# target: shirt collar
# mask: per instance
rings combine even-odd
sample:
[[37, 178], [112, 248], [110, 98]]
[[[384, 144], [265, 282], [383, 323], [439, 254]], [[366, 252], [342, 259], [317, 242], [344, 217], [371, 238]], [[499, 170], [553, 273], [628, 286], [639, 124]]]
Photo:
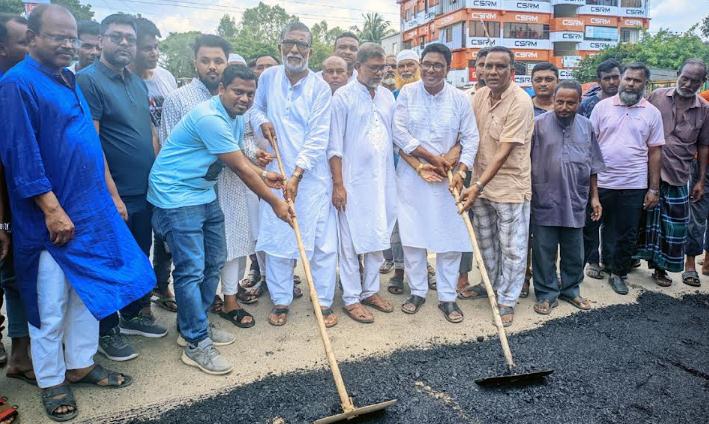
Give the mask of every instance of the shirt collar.
[[66, 68], [62, 68], [57, 74], [55, 71], [31, 57], [28, 53], [23, 60], [31, 67], [47, 75], [52, 78], [56, 79], [58, 77], [63, 76], [74, 88], [75, 84], [75, 75], [70, 71]]
[[[701, 107], [701, 103], [699, 99], [699, 96], [695, 94], [694, 97], [694, 101], [690, 107], [690, 109], [695, 108]], [[672, 99], [673, 104], [674, 102], [674, 95], [676, 91], [676, 87], [675, 87], [668, 89], [665, 94], [667, 97], [671, 97]]]
[[630, 106], [628, 106], [622, 102], [620, 100], [619, 94], [617, 94], [611, 98], [612, 104], [615, 106], [627, 107], [629, 108], [638, 107], [643, 108], [647, 106], [648, 102], [643, 96], [638, 103], [634, 105]]
[[210, 92], [206, 86], [200, 79], [195, 77], [191, 82], [191, 85], [196, 89], [200, 91], [202, 91], [210, 95], [211, 96]]
[[128, 79], [131, 74], [132, 74], [128, 67], [125, 67], [123, 72], [117, 72], [107, 66], [100, 60], [96, 60], [95, 65], [99, 70], [112, 79], [122, 79], [120, 80]]
[[234, 122], [239, 117], [237, 116], [236, 118], [232, 118], [226, 110], [223, 104], [222, 103], [219, 95], [214, 95], [216, 96], [213, 96], [211, 101], [213, 102], [218, 112], [225, 118], [230, 122]]

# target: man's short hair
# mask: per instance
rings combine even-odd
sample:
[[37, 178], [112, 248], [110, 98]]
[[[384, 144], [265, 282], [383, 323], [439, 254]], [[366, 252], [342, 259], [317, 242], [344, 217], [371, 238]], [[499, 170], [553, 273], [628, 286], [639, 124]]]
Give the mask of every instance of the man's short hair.
[[644, 64], [639, 62], [635, 62], [625, 65], [624, 70], [621, 72], [625, 73], [629, 70], [642, 70], [644, 73], [645, 79], [647, 82], [650, 78], [651, 72], [649, 68]]
[[510, 59], [510, 68], [514, 70], [515, 59], [514, 54], [512, 50], [506, 47], [502, 46], [494, 46], [488, 49], [487, 55], [488, 55], [492, 53], [505, 53], [509, 55]]
[[475, 60], [476, 61], [487, 56], [490, 50], [490, 48], [489, 47], [485, 47], [483, 48], [482, 48], [477, 52]]
[[432, 43], [425, 47], [421, 55], [421, 62], [427, 53], [439, 53], [443, 55], [446, 62], [448, 68], [450, 68], [452, 60], [452, 54], [449, 48], [445, 45], [441, 43]]
[[581, 84], [577, 81], [573, 79], [566, 79], [560, 81], [557, 85], [554, 92], [555, 96], [560, 89], [571, 89], [576, 90], [579, 96], [579, 101], [581, 98], [583, 93]]
[[101, 23], [100, 26], [101, 34], [105, 35], [111, 25], [126, 25], [131, 27], [137, 32], [136, 23], [136, 19], [131, 15], [123, 13], [118, 13], [107, 16]]
[[599, 64], [596, 69], [596, 74], [598, 79], [602, 78], [601, 77], [601, 73], [610, 73], [613, 69], [617, 68], [622, 75], [623, 71], [623, 67], [619, 62], [614, 59], [607, 59]]
[[224, 87], [225, 87], [232, 83], [234, 79], [241, 79], [247, 81], [252, 80], [257, 81], [256, 74], [246, 66], [241, 64], [236, 64], [232, 65], [228, 65], [225, 69], [222, 76], [222, 83]]
[[100, 35], [100, 24], [92, 20], [82, 20], [77, 23], [78, 32], [78, 37], [80, 37], [84, 34], [98, 36]]
[[678, 77], [682, 72], [683, 70], [686, 65], [694, 65], [701, 66], [704, 70], [704, 78], [706, 78], [707, 74], [707, 68], [706, 64], [702, 59], [696, 58], [689, 58], [684, 61], [680, 67], [678, 71]]
[[205, 47], [219, 48], [223, 50], [226, 58], [231, 54], [232, 48], [229, 42], [220, 36], [208, 34], [203, 34], [196, 37], [193, 47], [194, 55], [195, 59], [200, 48]]
[[358, 37], [354, 33], [349, 31], [345, 31], [337, 36], [335, 40], [334, 45], [337, 45], [337, 43], [340, 39], [345, 38], [351, 38], [355, 39], [359, 44], [360, 42], [360, 41]]
[[375, 43], [370, 42], [366, 42], [360, 46], [356, 56], [356, 63], [363, 63], [367, 62], [371, 58], [380, 58], [384, 59], [386, 56], [384, 49], [379, 45]]
[[288, 33], [295, 31], [302, 31], [308, 33], [308, 43], [312, 45], [312, 34], [308, 26], [298, 21], [294, 21], [287, 24], [283, 29], [280, 35], [280, 40], [283, 41]]
[[27, 25], [28, 21], [23, 17], [15, 15], [3, 13], [0, 13], [0, 42], [6, 42], [8, 37], [7, 24], [10, 22], [14, 22], [20, 24]]
[[159, 30], [155, 24], [151, 21], [143, 17], [139, 17], [135, 19], [136, 32], [137, 38], [140, 41], [142, 38], [149, 37], [161, 38], [161, 34]]
[[555, 75], [558, 80], [559, 74], [559, 72], [557, 67], [551, 63], [549, 62], [541, 62], [536, 64], [533, 68], [531, 72], [531, 76], [533, 77], [536, 72], [545, 71], [552, 71]]

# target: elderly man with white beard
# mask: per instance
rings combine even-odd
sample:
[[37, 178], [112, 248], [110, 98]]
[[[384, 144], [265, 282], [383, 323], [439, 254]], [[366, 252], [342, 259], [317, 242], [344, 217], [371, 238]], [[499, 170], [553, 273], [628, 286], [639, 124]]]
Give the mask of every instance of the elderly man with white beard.
[[[328, 154], [333, 182], [333, 204], [338, 211], [339, 235], [339, 268], [346, 314], [359, 323], [374, 322], [374, 316], [364, 305], [386, 313], [393, 312], [392, 304], [379, 295], [380, 283], [379, 268], [384, 260], [382, 251], [390, 246], [390, 235], [394, 226], [396, 193], [392, 135], [391, 128], [395, 103], [392, 93], [381, 85], [386, 65], [384, 49], [373, 43], [365, 43], [359, 49], [354, 66], [357, 72], [356, 79], [338, 90], [333, 96], [332, 107], [332, 121]], [[359, 255], [363, 256], [363, 277], [360, 276]]]
[[[253, 128], [258, 128], [267, 139], [277, 141], [287, 175], [286, 194], [294, 203], [302, 234], [304, 246], [311, 263], [313, 277], [327, 326], [331, 327], [337, 324], [337, 317], [331, 309], [335, 288], [337, 252], [337, 223], [335, 210], [331, 203], [332, 181], [326, 155], [329, 139], [331, 116], [331, 88], [307, 68], [311, 51], [312, 35], [308, 27], [297, 21], [287, 25], [281, 35], [280, 49], [283, 65], [268, 68], [260, 77], [251, 120]], [[294, 231], [286, 224], [281, 222], [263, 201], [260, 210], [260, 226], [256, 250], [266, 252], [267, 285], [274, 305], [268, 319], [270, 325], [279, 326], [286, 324], [290, 305], [293, 299], [293, 263], [299, 257]], [[276, 162], [268, 166], [268, 170], [278, 171]]]

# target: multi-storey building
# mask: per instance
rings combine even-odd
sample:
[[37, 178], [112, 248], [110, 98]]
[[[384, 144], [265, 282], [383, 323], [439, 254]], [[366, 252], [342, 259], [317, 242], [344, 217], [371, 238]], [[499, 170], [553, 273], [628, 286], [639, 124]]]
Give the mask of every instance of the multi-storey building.
[[437, 42], [445, 43], [453, 52], [452, 70], [449, 79], [459, 86], [476, 79], [471, 66], [478, 50], [486, 46], [501, 45], [511, 48], [516, 55], [518, 81], [523, 82], [534, 64], [543, 61], [552, 62], [562, 70], [562, 75], [568, 75], [581, 59], [620, 42], [636, 42], [643, 30], [649, 27], [648, 0], [543, 0], [529, 1], [507, 0], [397, 0], [401, 13], [401, 48], [411, 48], [420, 53], [427, 44]]

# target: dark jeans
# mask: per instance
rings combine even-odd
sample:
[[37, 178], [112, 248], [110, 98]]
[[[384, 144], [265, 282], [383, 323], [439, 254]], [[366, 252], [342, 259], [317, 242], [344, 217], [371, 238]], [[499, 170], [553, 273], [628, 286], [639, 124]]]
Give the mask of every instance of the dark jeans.
[[[28, 324], [23, 304], [21, 300], [20, 295], [15, 283], [16, 282], [12, 255], [12, 249], [6, 258], [0, 262], [0, 308], [2, 307], [3, 301], [3, 291], [6, 302], [8, 337], [13, 338], [29, 337]], [[6, 317], [0, 315], [0, 329]], [[0, 340], [2, 335], [0, 333]]]
[[[535, 236], [531, 239], [532, 245], [532, 260], [534, 292], [538, 301], [547, 300], [551, 302], [557, 299], [559, 295], [573, 299], [580, 295], [579, 286], [583, 279], [584, 257], [583, 228], [578, 228], [543, 226], [532, 224], [532, 230]], [[557, 277], [557, 251], [560, 251], [559, 272], [560, 270], [561, 288]]]
[[591, 222], [589, 209], [584, 230], [584, 263], [598, 263], [598, 230], [601, 226], [602, 250], [602, 257], [604, 265], [614, 274], [622, 277], [626, 276], [631, 267], [632, 257], [635, 254], [639, 223], [644, 210], [642, 205], [646, 191], [645, 189], [633, 189], [619, 190], [599, 188], [599, 196], [603, 211], [601, 220], [597, 222]]
[[[709, 238], [706, 237], [707, 219], [709, 215], [709, 168], [704, 178], [705, 184], [704, 195], [700, 201], [696, 202], [690, 202], [690, 219], [688, 227], [688, 235], [686, 247], [686, 256], [700, 256], [704, 251], [709, 252]], [[697, 162], [693, 162], [692, 176], [689, 188], [692, 189], [696, 183], [699, 177], [699, 168]]]
[[[152, 228], [151, 224], [152, 210], [152, 206], [148, 203], [145, 195], [140, 196], [127, 196], [122, 198], [128, 212], [128, 220], [126, 223], [129, 229], [141, 250], [149, 257], [152, 240]], [[133, 302], [120, 310], [121, 315], [126, 319], [130, 319], [136, 317], [144, 307], [150, 306], [150, 292], [143, 297]], [[118, 325], [119, 321], [118, 313], [114, 313], [100, 321], [99, 332], [99, 336], [105, 336]]]
[[160, 238], [166, 240], [174, 261], [173, 282], [178, 310], [177, 314], [178, 330], [185, 340], [194, 345], [208, 337], [208, 311], [214, 299], [219, 281], [219, 275], [227, 257], [225, 235], [224, 216], [217, 201], [208, 204], [170, 209], [155, 208], [153, 219], [153, 228]]
[[171, 253], [167, 251], [164, 240], [160, 239], [158, 235], [154, 233], [153, 254], [153, 267], [155, 271], [157, 283], [157, 287], [159, 291], [164, 293], [168, 289], [172, 266], [172, 257]]

